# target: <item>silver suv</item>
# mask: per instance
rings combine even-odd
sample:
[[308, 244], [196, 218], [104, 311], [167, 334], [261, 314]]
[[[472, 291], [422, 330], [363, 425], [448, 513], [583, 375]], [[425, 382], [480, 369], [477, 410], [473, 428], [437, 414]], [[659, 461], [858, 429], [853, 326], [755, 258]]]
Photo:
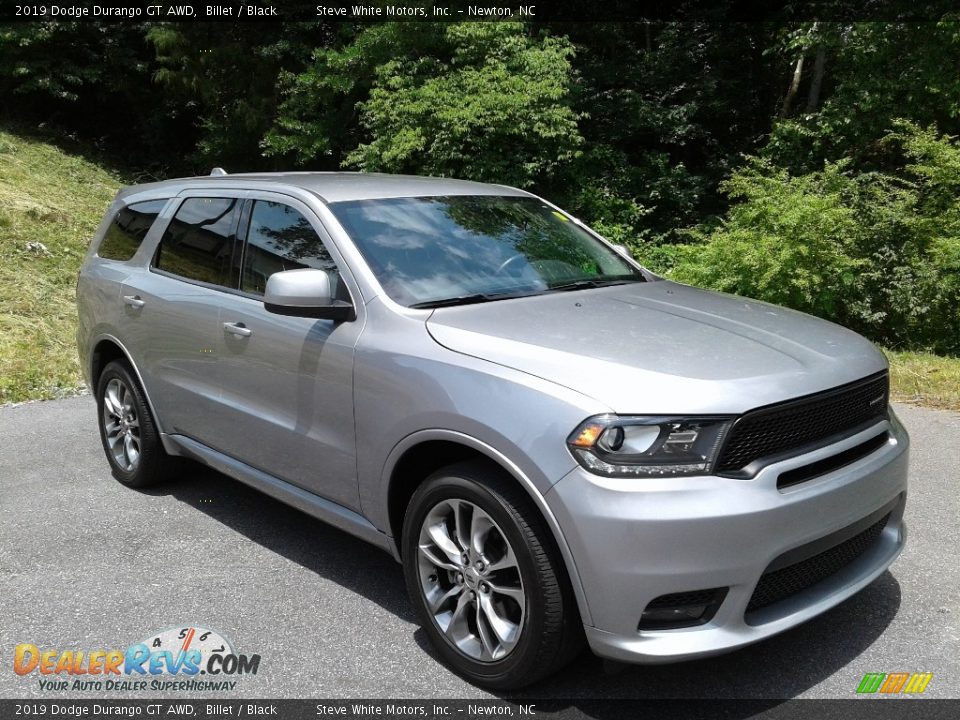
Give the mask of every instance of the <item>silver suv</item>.
[[599, 656], [628, 662], [661, 663], [721, 653], [777, 634], [840, 603], [882, 574], [904, 547], [908, 437], [889, 406], [886, 360], [870, 343], [846, 329], [791, 310], [663, 281], [553, 204], [515, 188], [442, 179], [344, 173], [220, 174], [135, 186], [120, 191], [96, 234], [78, 280], [79, 352], [88, 383], [95, 390], [102, 443], [115, 478], [135, 488], [179, 475], [185, 459], [200, 461], [384, 549], [402, 563], [412, 605], [438, 653], [458, 672], [476, 683], [503, 689], [534, 682], [572, 658], [585, 642]]

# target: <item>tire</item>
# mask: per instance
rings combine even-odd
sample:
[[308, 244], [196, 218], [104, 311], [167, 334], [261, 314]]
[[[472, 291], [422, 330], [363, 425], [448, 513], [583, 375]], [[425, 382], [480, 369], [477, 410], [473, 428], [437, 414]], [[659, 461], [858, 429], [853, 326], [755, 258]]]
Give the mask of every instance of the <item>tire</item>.
[[105, 367], [98, 380], [96, 392], [99, 430], [102, 444], [113, 475], [122, 484], [135, 488], [144, 488], [170, 479], [182, 469], [182, 460], [167, 454], [162, 445], [158, 431], [139, 385], [126, 362], [112, 361]]
[[583, 629], [566, 571], [549, 529], [525, 492], [497, 468], [484, 463], [468, 462], [449, 466], [431, 475], [413, 494], [405, 514], [401, 543], [406, 586], [419, 621], [443, 660], [460, 675], [479, 685], [501, 690], [520, 688], [551, 674], [574, 657], [583, 645]]

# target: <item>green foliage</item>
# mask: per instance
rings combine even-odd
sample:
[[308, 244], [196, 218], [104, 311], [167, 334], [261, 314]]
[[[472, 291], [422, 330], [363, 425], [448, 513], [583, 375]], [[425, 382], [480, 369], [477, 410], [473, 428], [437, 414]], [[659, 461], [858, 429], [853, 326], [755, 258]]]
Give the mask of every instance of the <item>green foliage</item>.
[[806, 111], [803, 102], [797, 102], [797, 113], [775, 124], [762, 154], [794, 172], [817, 170], [824, 161], [849, 157], [858, 168], [880, 169], [890, 166], [890, 159], [879, 139], [892, 130], [895, 118], [907, 118], [921, 125], [935, 124], [944, 132], [960, 132], [960, 76], [956, 69], [960, 61], [960, 24], [955, 17], [947, 17], [939, 22], [901, 23], [860, 22], [851, 24], [821, 22], [812, 34], [809, 27], [785, 28], [781, 45], [770, 50], [792, 60], [807, 49], [820, 45], [826, 46], [826, 94], [816, 111]]
[[169, 112], [189, 118], [195, 128], [196, 138], [190, 161], [193, 170], [203, 173], [218, 165], [234, 170], [262, 169], [268, 166], [258, 149], [264, 134], [271, 126], [278, 102], [276, 80], [283, 64], [298, 65], [310, 52], [303, 38], [310, 35], [316, 40], [324, 38], [326, 27], [314, 24], [282, 25], [270, 23], [167, 23], [150, 26], [145, 36], [156, 53], [153, 77], [154, 84], [166, 90], [162, 95], [170, 105]]
[[362, 105], [362, 122], [373, 137], [350, 154], [346, 160], [362, 169], [395, 172], [414, 172], [530, 186], [538, 176], [551, 174], [575, 156], [581, 140], [574, 115], [568, 104], [572, 48], [565, 41], [548, 37], [538, 41], [525, 37], [523, 25], [469, 23], [445, 28], [452, 52], [450, 60], [435, 58], [389, 61], [380, 67], [368, 101]]
[[387, 23], [367, 26], [360, 30], [345, 26], [324, 45], [316, 46], [312, 52], [311, 62], [299, 72], [283, 70], [278, 77], [282, 96], [273, 124], [264, 137], [262, 147], [267, 155], [286, 158], [296, 164], [338, 169], [342, 167], [347, 153], [358, 146], [365, 135], [359, 121], [358, 106], [368, 97], [381, 65], [398, 57], [414, 58], [435, 54], [443, 43], [442, 25], [427, 23]]
[[[0, 26], [0, 93], [4, 98], [0, 114], [19, 123], [29, 123], [48, 133], [73, 139], [79, 137], [102, 146], [121, 137], [127, 139], [132, 128], [149, 125], [151, 113], [143, 114], [151, 105], [148, 67], [150, 54], [143, 40], [143, 30], [114, 23], [45, 21]], [[152, 136], [147, 136], [139, 148], [131, 148], [127, 156], [139, 154], [140, 147], [151, 147]]]
[[859, 330], [890, 347], [930, 348], [939, 352], [960, 353], [960, 194], [960, 146], [952, 139], [901, 121], [882, 141], [909, 159], [899, 176], [875, 172], [852, 172], [851, 161], [827, 162], [822, 170], [795, 176], [763, 159], [753, 158], [721, 187], [735, 202], [720, 227], [691, 233], [702, 243], [671, 270], [675, 279], [781, 304], [828, 318]]
[[754, 159], [721, 186], [730, 198], [741, 201], [734, 205], [722, 225], [710, 236], [699, 236], [708, 241], [696, 263], [677, 268], [673, 273], [680, 280], [711, 286], [724, 291], [760, 298], [826, 316], [836, 315], [859, 268], [853, 250], [859, 227], [855, 211], [848, 202], [852, 182], [839, 164], [829, 165], [821, 172], [795, 177], [763, 160]]
[[603, 178], [591, 179], [585, 178], [579, 189], [566, 205], [573, 212], [591, 219], [591, 226], [612, 243], [633, 246], [648, 236], [648, 231], [643, 227], [645, 218], [651, 210], [632, 198], [624, 197], [614, 182], [605, 182]]
[[288, 89], [278, 130], [266, 136], [267, 147], [274, 152], [292, 152], [301, 163], [334, 150], [330, 123], [310, 121], [314, 109], [338, 95], [349, 96], [359, 86], [370, 84], [366, 99], [359, 103], [360, 121], [368, 136], [345, 157], [345, 163], [364, 170], [453, 176], [523, 186], [554, 173], [577, 155], [581, 139], [570, 103], [572, 45], [562, 38], [532, 36], [521, 23], [477, 23], [418, 25], [413, 33], [403, 23], [373, 27], [361, 32], [353, 44], [342, 50], [318, 53], [313, 66], [302, 78], [287, 77]]
[[[773, 80], [762, 50], [773, 41], [775, 27], [757, 23], [687, 23], [612, 23], [563, 26], [578, 50], [574, 63], [580, 77], [575, 88], [575, 110], [581, 115], [580, 128], [585, 140], [583, 154], [566, 183], [556, 183], [545, 189], [588, 221], [614, 228], [619, 240], [669, 242], [682, 241], [680, 230], [724, 209], [715, 186], [737, 164], [742, 153], [755, 151], [768, 129]], [[595, 203], [597, 193], [608, 199], [602, 204]]]
[[[60, 22], [46, 21], [29, 24], [13, 24], [0, 27], [0, 87], [14, 95], [21, 104], [48, 102], [59, 109], [84, 107], [106, 94], [117, 95], [129, 92], [128, 84], [144, 72], [146, 55], [141, 52], [140, 33], [122, 32], [116, 24], [85, 22]], [[109, 89], [103, 85], [111, 82]]]

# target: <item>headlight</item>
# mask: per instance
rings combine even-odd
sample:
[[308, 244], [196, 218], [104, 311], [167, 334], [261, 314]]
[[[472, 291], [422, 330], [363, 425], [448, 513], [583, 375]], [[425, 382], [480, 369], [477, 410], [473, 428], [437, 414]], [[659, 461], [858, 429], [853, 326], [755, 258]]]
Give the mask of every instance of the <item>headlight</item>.
[[733, 419], [729, 417], [705, 417], [687, 418], [656, 416], [631, 416], [601, 415], [586, 420], [568, 438], [567, 443], [573, 455], [581, 465], [592, 473], [613, 477], [665, 477], [703, 474], [708, 473], [730, 427]]

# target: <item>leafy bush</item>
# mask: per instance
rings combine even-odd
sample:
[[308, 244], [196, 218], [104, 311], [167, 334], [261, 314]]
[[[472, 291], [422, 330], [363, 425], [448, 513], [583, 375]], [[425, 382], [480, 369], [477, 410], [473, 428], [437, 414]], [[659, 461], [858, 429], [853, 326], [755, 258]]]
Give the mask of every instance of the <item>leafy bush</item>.
[[[787, 37], [796, 38], [806, 24], [811, 32], [808, 42], [827, 51], [823, 98], [804, 108], [799, 98], [795, 105], [799, 112], [774, 122], [761, 154], [795, 173], [818, 170], [823, 161], [850, 157], [858, 169], [893, 169], [882, 142], [878, 142], [893, 126], [895, 118], [906, 117], [920, 125], [934, 124], [943, 131], [957, 131], [960, 114], [960, 75], [956, 70], [960, 49], [960, 33], [956, 14], [934, 22], [911, 23], [859, 22], [851, 24], [836, 22], [804, 24], [784, 26]], [[785, 43], [791, 62], [797, 55], [795, 39]]]
[[902, 157], [905, 164], [897, 176], [876, 172], [852, 172], [849, 161], [826, 162], [822, 170], [796, 176], [766, 160], [752, 158], [721, 187], [734, 203], [719, 227], [690, 231], [699, 244], [678, 256], [671, 278], [785, 305], [848, 325], [889, 346], [960, 354], [960, 148], [954, 139], [903, 121], [880, 141]]
[[356, 95], [363, 136], [344, 158], [344, 165], [368, 171], [398, 172], [457, 177], [526, 187], [551, 176], [579, 155], [582, 139], [571, 103], [573, 45], [565, 38], [530, 32], [528, 26], [517, 22], [467, 23], [392, 24], [369, 27], [360, 33], [352, 44], [342, 49], [317, 51], [312, 68], [299, 76], [288, 76], [276, 128], [265, 136], [265, 149], [273, 154], [293, 153], [298, 162], [308, 162], [334, 148], [335, 129], [315, 119], [325, 107]]

